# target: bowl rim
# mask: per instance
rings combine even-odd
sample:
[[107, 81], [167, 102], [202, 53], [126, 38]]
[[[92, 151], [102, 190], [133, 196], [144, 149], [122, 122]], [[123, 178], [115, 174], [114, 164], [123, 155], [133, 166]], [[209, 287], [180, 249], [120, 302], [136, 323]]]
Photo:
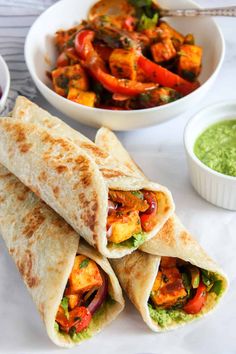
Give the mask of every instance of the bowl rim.
[[5, 88], [2, 92], [2, 97], [0, 99], [0, 104], [2, 104], [4, 105], [7, 99], [10, 88], [10, 74], [9, 69], [6, 62], [2, 56], [0, 54], [0, 67], [1, 65], [6, 75], [6, 84]]
[[[54, 8], [61, 5], [63, 2], [68, 7], [68, 0], [59, 0], [48, 8], [43, 12], [39, 15], [30, 28], [26, 37], [24, 47], [24, 55], [27, 67], [35, 83], [37, 82], [45, 91], [45, 94], [49, 94], [56, 99], [60, 100], [62, 104], [67, 104], [74, 108], [79, 107], [89, 112], [90, 111], [106, 112], [110, 112], [114, 115], [120, 116], [122, 113], [126, 115], [132, 116], [138, 114], [161, 111], [166, 110], [166, 106], [174, 109], [180, 102], [184, 104], [186, 102], [191, 98], [193, 98], [215, 79], [219, 72], [222, 66], [223, 61], [225, 56], [225, 42], [223, 34], [221, 29], [215, 20], [211, 17], [210, 19], [214, 25], [216, 30], [218, 33], [221, 46], [221, 51], [220, 56], [218, 62], [214, 71], [205, 82], [201, 85], [193, 92], [177, 100], [164, 105], [159, 106], [155, 107], [135, 110], [109, 110], [101, 108], [93, 107], [86, 106], [69, 100], [59, 95], [49, 87], [39, 78], [34, 69], [34, 65], [31, 59], [29, 42], [33, 32], [34, 28], [41, 20], [41, 19], [46, 13], [53, 12]], [[194, 8], [201, 8], [201, 6], [192, 0], [187, 0], [190, 6]], [[96, 0], [94, 0], [95, 4]]]
[[[212, 169], [203, 163], [195, 154], [193, 150], [194, 142], [192, 148], [187, 140], [189, 140], [189, 134], [191, 134], [193, 124], [206, 117], [204, 114], [205, 112], [209, 113], [209, 111], [219, 108], [230, 106], [235, 106], [235, 121], [236, 119], [236, 101], [231, 99], [229, 100], [223, 100], [219, 102], [211, 104], [206, 106], [202, 109], [197, 112], [188, 122], [185, 127], [183, 139], [185, 150], [187, 154], [194, 162], [200, 168], [204, 170], [209, 174], [216, 176], [216, 177], [224, 179], [232, 182], [232, 181], [236, 183], [236, 178], [235, 176], [231, 176], [218, 172]], [[219, 117], [219, 119], [213, 123], [213, 122], [208, 125], [207, 125], [206, 129], [212, 125], [222, 121], [224, 120]]]

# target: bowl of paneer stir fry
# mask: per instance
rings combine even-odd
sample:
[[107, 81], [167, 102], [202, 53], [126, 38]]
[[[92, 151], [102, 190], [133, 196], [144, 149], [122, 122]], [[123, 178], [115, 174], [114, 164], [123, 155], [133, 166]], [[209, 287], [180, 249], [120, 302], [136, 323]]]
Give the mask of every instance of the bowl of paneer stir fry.
[[[128, 130], [156, 124], [176, 116], [192, 106], [203, 96], [212, 84], [222, 62], [224, 50], [224, 43], [219, 29], [211, 18], [197, 19], [182, 18], [174, 19], [162, 18], [159, 14], [160, 7], [174, 7], [174, 1], [161, 1], [157, 3], [151, 0], [102, 0], [95, 2], [91, 0], [84, 3], [73, 0], [61, 0], [42, 14], [31, 28], [26, 41], [25, 51], [26, 61], [32, 77], [42, 94], [57, 108], [69, 116], [86, 124], [96, 126], [105, 125], [115, 130]], [[189, 0], [181, 0], [177, 7], [193, 7]], [[210, 44], [208, 38], [214, 34], [215, 42]], [[49, 26], [42, 26], [50, 21]], [[205, 32], [202, 28], [206, 23]]]

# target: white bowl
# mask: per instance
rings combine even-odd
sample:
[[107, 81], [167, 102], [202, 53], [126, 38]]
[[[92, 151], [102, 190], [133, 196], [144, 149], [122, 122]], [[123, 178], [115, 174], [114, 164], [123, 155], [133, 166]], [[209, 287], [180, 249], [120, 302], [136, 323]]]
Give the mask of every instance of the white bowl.
[[0, 113], [1, 113], [5, 106], [5, 105], [8, 95], [10, 87], [10, 76], [7, 64], [6, 63], [2, 57], [1, 55], [0, 57], [0, 86], [2, 93], [2, 95], [0, 99]]
[[[39, 90], [50, 103], [59, 110], [68, 116], [87, 125], [97, 127], [106, 126], [114, 130], [131, 130], [154, 125], [175, 117], [189, 109], [205, 96], [214, 82], [222, 63], [224, 55], [224, 41], [220, 29], [212, 18], [208, 17], [182, 18], [178, 18], [168, 19], [168, 22], [181, 32], [185, 34], [190, 32], [194, 34], [196, 38], [196, 43], [203, 47], [203, 65], [200, 77], [201, 86], [196, 91], [181, 99], [163, 106], [147, 109], [128, 111], [113, 111], [95, 108], [87, 107], [68, 100], [58, 95], [50, 88], [51, 84], [46, 74], [47, 71], [52, 69], [55, 64], [56, 58], [56, 50], [53, 41], [54, 34], [58, 29], [69, 28], [87, 17], [88, 12], [95, 0], [61, 0], [46, 10], [35, 22], [32, 26], [26, 39], [25, 46], [25, 57], [28, 68], [34, 82]], [[157, 2], [164, 7], [171, 8], [195, 8], [199, 6], [190, 0], [161, 0]]]
[[236, 120], [236, 101], [227, 101], [213, 105], [202, 110], [193, 117], [188, 123], [185, 129], [184, 136], [184, 142], [191, 182], [196, 191], [205, 199], [215, 205], [231, 210], [236, 210], [236, 177], [228, 176], [217, 172], [208, 167], [200, 161], [194, 152], [194, 144], [201, 133], [208, 127], [213, 124], [223, 120]]

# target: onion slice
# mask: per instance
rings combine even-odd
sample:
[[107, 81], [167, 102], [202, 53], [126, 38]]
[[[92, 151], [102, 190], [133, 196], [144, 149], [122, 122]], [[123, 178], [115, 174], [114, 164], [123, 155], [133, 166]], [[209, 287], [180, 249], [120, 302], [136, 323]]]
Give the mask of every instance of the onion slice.
[[108, 279], [106, 275], [105, 275], [103, 271], [101, 271], [101, 276], [103, 280], [103, 282], [101, 286], [98, 290], [94, 298], [88, 306], [88, 309], [92, 315], [100, 308], [106, 297], [108, 292]]

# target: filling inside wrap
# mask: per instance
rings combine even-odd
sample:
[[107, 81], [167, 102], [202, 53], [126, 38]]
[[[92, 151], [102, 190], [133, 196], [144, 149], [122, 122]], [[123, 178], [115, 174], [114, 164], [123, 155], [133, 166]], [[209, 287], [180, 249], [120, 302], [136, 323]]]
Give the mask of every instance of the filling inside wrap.
[[210, 306], [211, 303], [216, 301], [220, 296], [223, 291], [223, 280], [219, 274], [208, 271], [192, 265], [190, 263], [174, 257], [162, 257], [161, 260], [159, 269], [152, 288], [148, 303], [149, 311], [151, 318], [160, 326], [164, 328], [174, 323], [178, 323], [185, 322], [192, 319], [202, 313], [206, 307]]
[[158, 213], [161, 206], [161, 199], [160, 197], [161, 193], [148, 191], [147, 190], [131, 191], [109, 190], [109, 192], [107, 226], [107, 231], [108, 247], [113, 247], [114, 244], [127, 247], [138, 247], [145, 241], [147, 232], [152, 231], [158, 220]]
[[115, 302], [109, 293], [109, 280], [107, 274], [99, 267], [95, 261], [81, 254], [77, 254], [75, 258], [74, 264], [71, 272], [59, 307], [57, 313], [54, 327], [62, 334], [70, 336], [72, 340], [76, 342], [86, 338], [90, 337], [90, 330], [92, 326], [96, 326], [99, 319], [107, 306], [111, 306]]

